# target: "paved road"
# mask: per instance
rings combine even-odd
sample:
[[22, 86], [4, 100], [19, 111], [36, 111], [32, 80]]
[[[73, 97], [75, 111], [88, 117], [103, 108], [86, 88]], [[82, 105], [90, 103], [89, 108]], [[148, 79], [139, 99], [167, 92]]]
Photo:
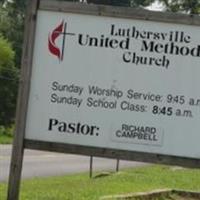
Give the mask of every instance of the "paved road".
[[[61, 154], [41, 151], [25, 150], [24, 162], [23, 163], [22, 178], [53, 176], [62, 175], [72, 173], [83, 172], [87, 172], [89, 169], [89, 162], [90, 158], [87, 156], [80, 156], [68, 154]], [[11, 153], [11, 145], [0, 145], [0, 182], [7, 182], [8, 180], [9, 169]], [[116, 166], [116, 160], [111, 159], [97, 158], [95, 156], [93, 167], [94, 171], [103, 170], [115, 170]], [[120, 161], [120, 168], [134, 167], [144, 165], [144, 163], [125, 161]]]

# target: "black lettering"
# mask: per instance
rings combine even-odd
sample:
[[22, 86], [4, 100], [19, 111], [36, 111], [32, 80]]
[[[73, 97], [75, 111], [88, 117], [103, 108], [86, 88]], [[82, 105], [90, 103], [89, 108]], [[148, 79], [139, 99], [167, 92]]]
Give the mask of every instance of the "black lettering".
[[123, 61], [127, 63], [130, 63], [131, 61], [131, 52], [125, 52], [123, 55]]
[[88, 44], [89, 34], [88, 36], [87, 34], [85, 38], [83, 38], [83, 34], [79, 34], [78, 41], [80, 45], [85, 46]]
[[86, 125], [82, 125], [81, 128], [81, 132], [83, 135], [87, 135], [90, 131], [90, 127], [89, 126], [85, 124]]
[[54, 81], [52, 84], [52, 90], [55, 90], [53, 91], [57, 90], [59, 84], [57, 83], [59, 82]]
[[59, 122], [59, 127], [58, 128], [59, 132], [66, 132], [67, 128], [67, 124], [63, 122]]
[[48, 130], [51, 131], [53, 126], [54, 126], [58, 124], [58, 120], [56, 119], [50, 119], [49, 122]]
[[142, 42], [142, 46], [141, 51], [147, 51], [154, 52], [154, 42], [152, 41], [150, 41], [148, 45], [147, 41], [143, 40]]
[[68, 126], [68, 132], [70, 133], [74, 133], [75, 132], [75, 128], [76, 124], [74, 123], [70, 123]]

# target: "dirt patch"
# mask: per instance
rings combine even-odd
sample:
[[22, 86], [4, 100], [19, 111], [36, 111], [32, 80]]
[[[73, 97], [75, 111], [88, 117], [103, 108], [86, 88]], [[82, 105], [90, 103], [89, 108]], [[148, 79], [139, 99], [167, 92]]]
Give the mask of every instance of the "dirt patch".
[[99, 199], [102, 200], [200, 200], [200, 193], [198, 192], [181, 191], [168, 189], [164, 189], [166, 190], [158, 190], [146, 193], [127, 194], [123, 195], [105, 196]]
[[165, 198], [162, 200], [199, 200], [199, 198], [190, 197], [186, 196], [183, 196], [175, 194], [172, 194], [168, 197], [170, 198]]
[[[145, 200], [147, 200], [147, 199], [150, 200], [200, 200], [199, 198], [190, 197], [186, 196], [183, 196], [175, 194], [171, 194], [167, 196], [162, 196], [155, 198], [148, 198], [150, 199], [146, 198]], [[144, 200], [143, 198], [142, 197], [140, 198], [133, 198], [129, 200]]]
[[174, 190], [173, 192], [173, 189], [171, 193], [170, 197], [171, 195], [171, 200], [174, 200], [172, 199], [177, 200], [200, 200], [200, 193], [196, 192], [179, 191]]

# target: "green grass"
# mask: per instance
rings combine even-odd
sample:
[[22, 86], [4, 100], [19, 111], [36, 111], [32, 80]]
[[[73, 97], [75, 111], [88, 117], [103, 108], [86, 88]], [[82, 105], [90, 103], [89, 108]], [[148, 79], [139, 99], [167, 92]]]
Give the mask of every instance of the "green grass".
[[[151, 166], [133, 169], [124, 170], [119, 173], [113, 174], [109, 176], [94, 179], [89, 179], [88, 174], [89, 173], [73, 175], [69, 175], [61, 177], [39, 178], [28, 180], [22, 181], [21, 192], [21, 196], [20, 200], [96, 200], [100, 197], [106, 195], [121, 194], [126, 193], [139, 192], [150, 191], [156, 189], [168, 188], [188, 190], [196, 191], [200, 192], [200, 170], [194, 169], [179, 169], [174, 171], [172, 167], [158, 166]], [[7, 184], [0, 184], [0, 199], [5, 200], [6, 196]]]
[[0, 125], [0, 144], [11, 144], [13, 140], [14, 125], [12, 125], [8, 127], [6, 127], [2, 125]]
[[11, 144], [13, 140], [13, 136], [11, 135], [4, 134], [0, 134], [0, 144]]

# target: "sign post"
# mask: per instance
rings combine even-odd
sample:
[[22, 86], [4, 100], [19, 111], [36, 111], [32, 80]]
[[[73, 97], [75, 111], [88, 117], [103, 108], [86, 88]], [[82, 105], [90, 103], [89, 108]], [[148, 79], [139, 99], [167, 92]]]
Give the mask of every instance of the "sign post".
[[200, 147], [199, 143], [200, 117], [200, 96], [199, 89], [200, 81], [199, 77], [200, 71], [199, 65], [200, 57], [200, 17], [181, 15], [107, 6], [81, 4], [50, 0], [33, 0], [30, 4], [27, 18], [23, 57], [22, 62], [22, 79], [18, 104], [16, 133], [14, 141], [8, 192], [8, 200], [18, 199], [21, 172], [24, 148], [114, 158], [120, 159], [176, 165], [200, 168]]
[[19, 91], [18, 100], [17, 110], [16, 123], [16, 127], [13, 144], [12, 155], [10, 167], [9, 181], [8, 186], [8, 191], [7, 200], [19, 200], [19, 195], [21, 175], [23, 161], [24, 149], [24, 139], [25, 127], [26, 117], [27, 111], [26, 113], [28, 102], [28, 98], [30, 86], [31, 69], [32, 63], [32, 59], [34, 43], [35, 31], [36, 19], [36, 15], [38, 7], [38, 0], [32, 0], [29, 5], [26, 17], [24, 38], [23, 51], [22, 63], [21, 76]]

